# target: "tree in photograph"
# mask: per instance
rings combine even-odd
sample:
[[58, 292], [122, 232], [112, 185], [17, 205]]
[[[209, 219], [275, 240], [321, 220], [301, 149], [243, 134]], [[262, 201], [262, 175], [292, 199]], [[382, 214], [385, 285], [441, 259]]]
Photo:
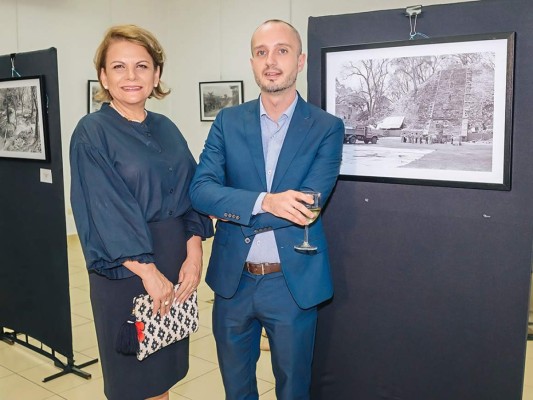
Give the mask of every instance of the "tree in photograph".
[[239, 100], [240, 86], [238, 85], [231, 85], [230, 87], [232, 94], [231, 99], [232, 97], [232, 104], [236, 105], [239, 104]]
[[25, 110], [24, 108], [26, 99], [28, 98], [29, 92], [29, 88], [27, 87], [18, 87], [20, 88], [15, 88], [14, 96], [16, 104], [16, 109], [20, 110], [19, 114], [19, 118], [23, 117], [24, 119], [25, 115]]
[[6, 111], [6, 119], [8, 124], [16, 125], [17, 117], [16, 108], [16, 94], [12, 88], [5, 89], [5, 94], [3, 104], [3, 106]]
[[480, 53], [461, 53], [459, 54], [454, 54], [453, 53], [452, 58], [457, 61], [464, 67], [479, 63], [481, 57]]
[[378, 107], [382, 101], [385, 93], [389, 61], [388, 59], [374, 60], [363, 60], [359, 62], [348, 61], [344, 66], [341, 79], [346, 81], [351, 80], [355, 83], [354, 94], [356, 99], [360, 99], [364, 105], [368, 120], [373, 120]]
[[220, 101], [219, 96], [215, 95], [214, 92], [208, 92], [202, 96], [204, 96], [204, 112], [209, 112], [215, 110], [220, 107]]
[[406, 57], [394, 59], [391, 63], [394, 69], [393, 77], [391, 80], [391, 91], [393, 92], [392, 96], [397, 99], [401, 98], [404, 94], [412, 93], [413, 97], [417, 97], [419, 86], [421, 85], [434, 75], [438, 68], [439, 64], [439, 58], [435, 56], [425, 56], [423, 57]]
[[365, 99], [359, 96], [359, 94], [352, 89], [339, 82], [338, 78], [335, 79], [336, 88], [335, 90], [336, 96], [336, 115], [341, 117], [346, 121], [355, 126], [358, 120], [365, 120], [369, 117], [366, 111], [366, 103]]
[[38, 138], [40, 134], [38, 121], [40, 117], [39, 112], [38, 102], [37, 91], [37, 87], [35, 86], [31, 86], [31, 120], [35, 127], [35, 132], [34, 130], [35, 138]]
[[2, 109], [4, 112], [4, 116], [0, 115], [0, 137], [2, 138], [4, 146], [6, 145], [8, 139], [14, 135], [17, 123], [16, 102], [14, 92], [10, 87], [0, 92], [1, 98]]

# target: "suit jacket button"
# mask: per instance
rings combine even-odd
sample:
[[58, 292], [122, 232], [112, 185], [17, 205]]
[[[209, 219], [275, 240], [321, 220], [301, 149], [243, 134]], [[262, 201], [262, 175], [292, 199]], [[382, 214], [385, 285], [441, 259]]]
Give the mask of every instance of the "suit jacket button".
[[224, 213], [224, 217], [228, 217], [228, 213]]
[[251, 239], [247, 237], [246, 237], [244, 241], [245, 241], [246, 244], [249, 244], [251, 241]]
[[240, 216], [236, 215], [238, 216], [234, 217], [238, 220], [240, 219]]

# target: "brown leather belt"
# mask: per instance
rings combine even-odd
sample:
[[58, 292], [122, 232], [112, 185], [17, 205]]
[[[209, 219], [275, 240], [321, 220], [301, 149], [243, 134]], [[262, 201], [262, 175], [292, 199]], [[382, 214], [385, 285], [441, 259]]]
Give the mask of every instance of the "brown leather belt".
[[252, 274], [259, 275], [264, 275], [272, 273], [281, 271], [281, 263], [257, 263], [245, 262], [244, 267], [245, 270]]

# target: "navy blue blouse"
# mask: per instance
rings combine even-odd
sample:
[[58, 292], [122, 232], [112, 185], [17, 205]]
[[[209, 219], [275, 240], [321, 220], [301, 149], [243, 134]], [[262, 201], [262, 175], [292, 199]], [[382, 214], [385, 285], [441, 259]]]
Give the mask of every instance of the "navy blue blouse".
[[151, 234], [146, 224], [171, 218], [182, 217], [189, 237], [196, 235], [206, 238], [213, 235], [213, 227], [209, 218], [196, 212], [192, 208], [188, 193], [189, 185], [196, 167], [196, 163], [180, 131], [171, 120], [160, 114], [148, 112], [145, 120], [141, 123], [126, 120], [105, 102], [99, 111], [87, 115], [80, 120], [73, 133], [70, 146], [71, 180], [71, 203], [78, 233], [88, 268], [113, 279], [127, 278], [134, 274], [121, 264], [128, 259], [145, 263], [154, 262]]

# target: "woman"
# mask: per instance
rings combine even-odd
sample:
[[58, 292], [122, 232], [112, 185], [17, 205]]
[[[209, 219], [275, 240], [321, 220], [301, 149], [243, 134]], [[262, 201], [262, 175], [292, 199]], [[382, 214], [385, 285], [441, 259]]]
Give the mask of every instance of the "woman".
[[[173, 301], [182, 302], [195, 290], [201, 278], [202, 262], [201, 239], [213, 235], [213, 228], [209, 218], [198, 214], [192, 210], [188, 194], [188, 189], [196, 164], [180, 131], [167, 117], [145, 110], [146, 100], [151, 97], [162, 98], [168, 94], [161, 86], [160, 78], [163, 71], [164, 53], [157, 39], [149, 32], [132, 24], [109, 28], [95, 55], [95, 65], [102, 88], [97, 96], [106, 101], [100, 110], [81, 118], [72, 136], [70, 150], [72, 182], [71, 201], [77, 228], [89, 271], [91, 300], [104, 379], [104, 391], [109, 400], [168, 399], [168, 390], [187, 374], [189, 340], [185, 339], [162, 349], [140, 362], [134, 355], [122, 355], [115, 350], [115, 343], [119, 329], [131, 312], [133, 297], [146, 292], [154, 299], [154, 312], [168, 313]], [[179, 290], [174, 293], [173, 284], [180, 282]]]

